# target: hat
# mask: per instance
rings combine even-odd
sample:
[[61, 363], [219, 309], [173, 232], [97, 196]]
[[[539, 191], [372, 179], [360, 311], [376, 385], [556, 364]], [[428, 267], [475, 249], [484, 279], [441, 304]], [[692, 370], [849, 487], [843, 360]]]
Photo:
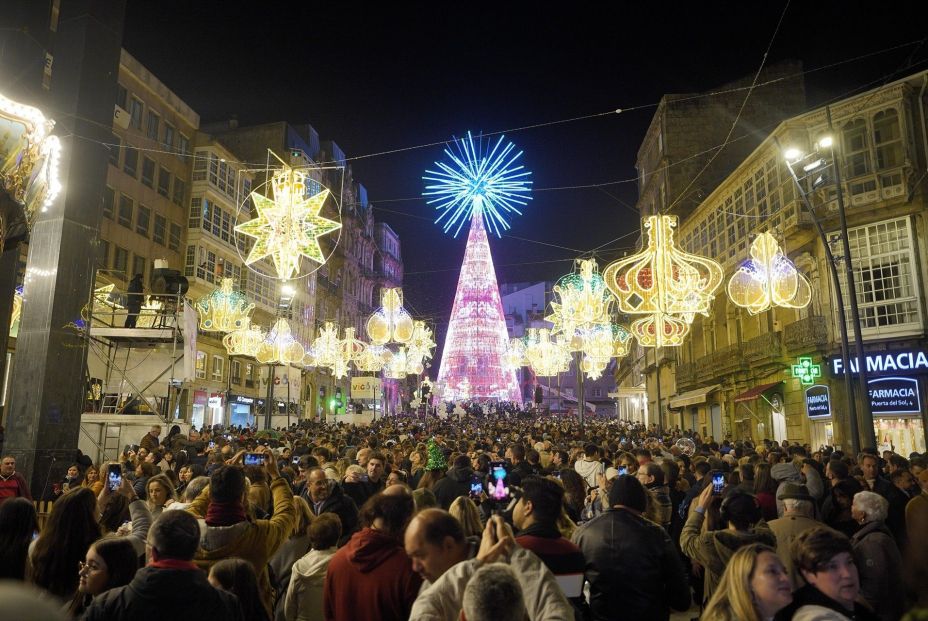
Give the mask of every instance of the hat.
[[605, 480], [608, 481], [612, 480], [619, 476], [619, 473], [617, 469], [612, 467], [608, 467], [605, 471]]
[[782, 492], [778, 496], [779, 500], [791, 499], [798, 500], [814, 501], [814, 498], [810, 494], [806, 486], [804, 485], [793, 483], [784, 483]]
[[790, 463], [782, 463], [774, 464], [770, 470], [771, 477], [778, 482], [788, 481], [801, 482], [800, 471], [793, 463], [789, 462]]

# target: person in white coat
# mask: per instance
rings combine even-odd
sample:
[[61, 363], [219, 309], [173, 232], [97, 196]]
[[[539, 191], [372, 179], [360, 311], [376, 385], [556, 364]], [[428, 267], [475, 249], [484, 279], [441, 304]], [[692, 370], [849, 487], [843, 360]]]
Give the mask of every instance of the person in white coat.
[[324, 513], [314, 518], [309, 528], [309, 539], [312, 547], [309, 552], [293, 564], [288, 588], [284, 603], [284, 614], [286, 621], [320, 621], [324, 618], [323, 611], [323, 588], [329, 563], [337, 550], [336, 544], [341, 536], [342, 528], [340, 519], [333, 513]]

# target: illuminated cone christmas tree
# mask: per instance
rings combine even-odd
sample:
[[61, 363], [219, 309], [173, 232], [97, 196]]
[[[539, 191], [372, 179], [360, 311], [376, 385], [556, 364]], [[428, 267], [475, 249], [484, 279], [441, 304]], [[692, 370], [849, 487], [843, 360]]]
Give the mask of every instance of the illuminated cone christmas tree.
[[515, 162], [522, 155], [500, 137], [486, 153], [468, 132], [467, 138], [457, 141], [444, 151], [452, 163], [436, 162], [439, 172], [428, 171], [424, 179], [432, 183], [426, 186], [425, 194], [441, 213], [435, 222], [442, 222], [446, 232], [454, 228], [456, 236], [469, 218], [471, 225], [442, 355], [438, 379], [444, 400], [483, 400], [522, 401], [514, 370], [504, 364], [509, 340], [485, 225], [498, 235], [509, 227], [506, 216], [511, 213], [520, 214], [519, 207], [525, 205], [530, 198], [529, 172]]

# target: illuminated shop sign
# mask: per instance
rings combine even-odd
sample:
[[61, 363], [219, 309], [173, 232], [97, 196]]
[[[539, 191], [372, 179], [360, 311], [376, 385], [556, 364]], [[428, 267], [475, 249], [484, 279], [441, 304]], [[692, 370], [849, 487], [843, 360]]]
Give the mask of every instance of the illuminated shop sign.
[[825, 385], [814, 385], [806, 389], [805, 394], [805, 398], [807, 414], [810, 419], [825, 418], [831, 416], [829, 387]]
[[[865, 355], [866, 373], [907, 373], [928, 372], [928, 354], [923, 351], [896, 350], [883, 352], [874, 352]], [[838, 376], [843, 375], [845, 371], [842, 357], [833, 357], [830, 362], [833, 375]], [[854, 357], [849, 360], [852, 374], [857, 374], [859, 370], [858, 358]]]
[[868, 388], [871, 404], [871, 410], [874, 415], [897, 414], [919, 414], [921, 410], [920, 401], [920, 392], [917, 378], [895, 377], [882, 377], [868, 380]]

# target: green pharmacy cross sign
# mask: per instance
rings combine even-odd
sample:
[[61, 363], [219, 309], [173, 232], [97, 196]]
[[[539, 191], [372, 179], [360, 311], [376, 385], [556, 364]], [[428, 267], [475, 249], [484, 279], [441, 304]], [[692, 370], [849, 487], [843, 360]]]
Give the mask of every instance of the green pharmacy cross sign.
[[792, 365], [792, 376], [799, 379], [802, 385], [809, 385], [814, 383], [816, 379], [821, 376], [821, 365], [813, 363], [811, 357], [800, 357], [797, 364]]

